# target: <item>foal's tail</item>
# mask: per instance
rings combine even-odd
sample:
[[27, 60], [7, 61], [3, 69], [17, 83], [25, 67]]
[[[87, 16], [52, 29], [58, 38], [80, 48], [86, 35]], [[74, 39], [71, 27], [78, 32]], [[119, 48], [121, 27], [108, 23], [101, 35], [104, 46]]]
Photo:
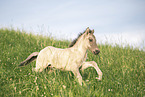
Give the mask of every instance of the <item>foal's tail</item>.
[[28, 64], [36, 59], [39, 53], [40, 52], [33, 52], [33, 53], [29, 55], [27, 59], [22, 62], [21, 62], [19, 66], [21, 66], [28, 65]]

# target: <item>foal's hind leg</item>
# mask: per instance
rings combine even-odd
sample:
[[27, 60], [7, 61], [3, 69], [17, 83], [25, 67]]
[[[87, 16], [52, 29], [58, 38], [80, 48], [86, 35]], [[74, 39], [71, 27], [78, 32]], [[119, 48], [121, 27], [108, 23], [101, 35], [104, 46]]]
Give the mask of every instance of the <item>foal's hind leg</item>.
[[89, 62], [85, 62], [82, 64], [82, 68], [81, 69], [83, 70], [89, 67], [94, 67], [95, 68], [97, 72], [99, 77], [95, 77], [97, 78], [95, 79], [102, 80], [102, 75], [103, 75], [96, 62], [95, 61], [91, 61]]
[[49, 64], [46, 59], [41, 60], [40, 62], [39, 58], [37, 61], [36, 59], [36, 66], [33, 70], [36, 72], [42, 72]]

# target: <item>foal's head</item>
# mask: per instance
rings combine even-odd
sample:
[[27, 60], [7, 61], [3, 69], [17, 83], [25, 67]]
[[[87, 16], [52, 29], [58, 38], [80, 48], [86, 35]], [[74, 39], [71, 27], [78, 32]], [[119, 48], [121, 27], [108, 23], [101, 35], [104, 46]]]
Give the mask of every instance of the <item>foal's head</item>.
[[78, 41], [82, 41], [81, 44], [82, 45], [84, 45], [84, 47], [90, 50], [91, 52], [92, 50], [92, 53], [96, 55], [99, 54], [100, 51], [97, 46], [95, 36], [92, 34], [94, 34], [94, 30], [90, 30], [89, 27], [82, 33], [79, 34], [81, 35], [77, 36], [79, 37], [72, 41], [72, 42], [69, 46], [69, 47], [73, 47]]
[[89, 27], [85, 30], [84, 34], [83, 39], [84, 37], [85, 44], [88, 49], [94, 54], [96, 55], [100, 53], [100, 51], [96, 43], [96, 39], [94, 35], [92, 34], [94, 34], [94, 30], [90, 30]]

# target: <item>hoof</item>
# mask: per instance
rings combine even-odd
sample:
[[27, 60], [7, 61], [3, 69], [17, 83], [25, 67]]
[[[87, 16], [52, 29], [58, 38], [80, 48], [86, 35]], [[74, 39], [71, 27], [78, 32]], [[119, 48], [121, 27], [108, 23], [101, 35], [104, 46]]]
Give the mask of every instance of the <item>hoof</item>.
[[97, 80], [100, 81], [103, 79], [96, 77]]

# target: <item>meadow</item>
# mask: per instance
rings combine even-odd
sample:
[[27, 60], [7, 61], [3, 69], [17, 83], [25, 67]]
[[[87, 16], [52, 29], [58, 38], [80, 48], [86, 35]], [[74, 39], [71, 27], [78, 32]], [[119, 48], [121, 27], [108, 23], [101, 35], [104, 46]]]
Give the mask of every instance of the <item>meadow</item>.
[[54, 68], [52, 69], [48, 68], [42, 72], [38, 73], [32, 72], [32, 68], [35, 67], [35, 61], [28, 65], [23, 67], [17, 67], [23, 60], [27, 58], [27, 56], [33, 52], [37, 51], [38, 52], [45, 47], [50, 45], [56, 47], [63, 48], [67, 48], [71, 41], [63, 40], [57, 40], [49, 37], [38, 35], [29, 34], [22, 31], [4, 28], [1, 28], [0, 31], [0, 97], [58, 97], [114, 97], [145, 97], [145, 75], [144, 77], [145, 71], [144, 67], [145, 63], [145, 52], [137, 48], [133, 49], [131, 46], [126, 47], [122, 47], [118, 45], [112, 46], [106, 43], [105, 45], [101, 44], [97, 44], [101, 52], [98, 56], [94, 55], [90, 52], [88, 52], [88, 61], [92, 60], [96, 61], [99, 67], [103, 73], [103, 77], [102, 81], [98, 81], [94, 78], [98, 76], [94, 68], [87, 68], [84, 73], [80, 71], [83, 77], [84, 83], [85, 85], [81, 86], [78, 84], [72, 72], [64, 71], [59, 70]]

